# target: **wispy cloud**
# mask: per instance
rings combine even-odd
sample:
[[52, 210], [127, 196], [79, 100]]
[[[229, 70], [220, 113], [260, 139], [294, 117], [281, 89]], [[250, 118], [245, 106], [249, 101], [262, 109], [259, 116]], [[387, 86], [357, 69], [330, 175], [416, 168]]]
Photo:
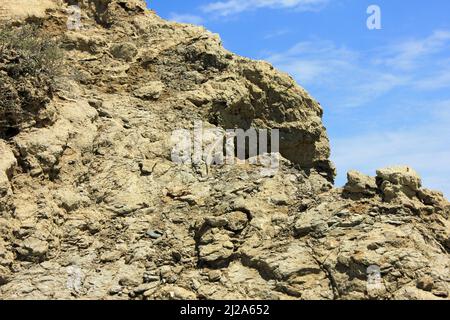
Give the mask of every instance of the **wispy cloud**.
[[337, 45], [330, 41], [318, 40], [299, 42], [283, 53], [270, 54], [264, 58], [271, 62], [277, 67], [293, 75], [297, 81], [308, 88], [322, 89], [329, 93], [333, 90], [336, 94], [336, 105], [345, 108], [362, 106], [366, 103], [386, 94], [397, 88], [402, 87], [418, 90], [436, 90], [450, 87], [450, 60], [441, 56], [450, 49], [450, 31], [435, 31], [431, 36], [421, 39], [407, 40], [391, 45], [384, 46], [380, 49], [368, 51], [358, 51]]
[[269, 33], [264, 36], [264, 39], [268, 40], [269, 39], [277, 38], [288, 34], [292, 31], [288, 29], [281, 29]]
[[387, 46], [380, 48], [377, 59], [375, 59], [375, 63], [398, 69], [407, 70], [416, 69], [429, 63], [428, 58], [432, 55], [441, 52], [441, 51], [450, 49], [450, 31], [444, 30], [435, 30], [430, 36], [420, 39], [409, 39], [396, 44], [391, 44]]
[[[413, 40], [409, 39], [372, 50], [360, 51], [336, 44], [330, 41], [315, 40], [297, 43], [285, 52], [266, 55], [266, 59], [278, 67], [294, 76], [300, 84], [328, 99], [333, 110], [349, 116], [356, 113], [356, 122], [366, 121], [368, 125], [359, 124], [356, 129], [339, 127], [338, 134], [331, 139], [333, 154], [332, 158], [338, 169], [338, 183], [345, 183], [345, 173], [354, 168], [373, 175], [378, 168], [397, 164], [409, 164], [423, 174], [425, 187], [444, 191], [450, 198], [450, 152], [448, 146], [450, 139], [450, 95], [437, 90], [450, 88], [450, 59], [448, 55], [450, 43], [450, 31], [435, 31], [426, 37]], [[434, 99], [427, 98], [431, 92]]]
[[293, 9], [301, 11], [314, 11], [319, 10], [325, 6], [328, 2], [328, 0], [244, 0], [226, 0], [224, 1], [220, 1], [209, 3], [201, 8], [203, 12], [216, 14], [220, 16], [227, 16], [244, 12], [263, 8], [278, 9]]
[[441, 89], [450, 88], [450, 62], [447, 66], [443, 66], [441, 70], [435, 71], [430, 75], [426, 76], [422, 78], [417, 80], [415, 84], [416, 88], [420, 90], [437, 90]]
[[342, 47], [337, 47], [333, 42], [329, 41], [314, 40], [312, 41], [299, 42], [285, 52], [281, 53], [277, 53], [267, 56], [265, 59], [271, 62], [278, 67], [289, 73], [293, 74], [302, 84], [321, 83], [326, 80], [325, 76], [333, 74], [338, 77], [338, 70], [351, 68], [353, 65], [353, 61], [357, 60], [357, 53]]
[[[195, 8], [195, 14], [187, 13], [180, 13], [174, 12], [170, 13], [168, 19], [177, 22], [195, 24], [204, 24], [211, 20], [216, 20], [219, 18], [223, 21], [230, 21], [224, 17], [230, 17], [246, 11], [251, 11], [259, 9], [291, 9], [299, 12], [312, 11], [318, 11], [325, 7], [330, 0], [244, 0], [225, 0], [223, 1], [216, 1], [210, 2], [202, 6]], [[267, 34], [263, 39], [268, 39], [284, 35], [290, 32], [289, 30], [283, 29], [272, 33]]]
[[362, 105], [368, 101], [384, 94], [396, 87], [405, 83], [408, 79], [403, 75], [398, 75], [387, 72], [382, 72], [375, 68], [368, 66], [365, 57], [362, 53], [352, 50], [342, 46], [340, 47], [329, 41], [324, 41], [317, 40], [298, 43], [284, 53], [269, 55], [266, 59], [278, 67], [294, 76], [298, 82], [307, 87], [326, 88], [329, 92], [331, 88], [338, 92], [340, 101], [335, 102], [343, 107], [356, 107]]
[[199, 25], [204, 23], [205, 21], [203, 17], [197, 15], [189, 14], [184, 14], [172, 12], [169, 16], [168, 19], [174, 21], [182, 23], [186, 23]]

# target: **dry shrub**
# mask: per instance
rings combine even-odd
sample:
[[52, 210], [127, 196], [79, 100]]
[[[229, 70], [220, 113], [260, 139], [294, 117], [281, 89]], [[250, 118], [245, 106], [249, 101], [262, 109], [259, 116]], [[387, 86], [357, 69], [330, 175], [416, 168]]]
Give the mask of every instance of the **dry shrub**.
[[58, 42], [42, 33], [37, 26], [29, 25], [14, 27], [10, 25], [0, 25], [0, 137], [8, 138], [18, 133], [22, 129], [36, 124], [39, 111], [44, 108], [51, 99], [55, 84], [55, 79], [61, 74], [63, 55]]

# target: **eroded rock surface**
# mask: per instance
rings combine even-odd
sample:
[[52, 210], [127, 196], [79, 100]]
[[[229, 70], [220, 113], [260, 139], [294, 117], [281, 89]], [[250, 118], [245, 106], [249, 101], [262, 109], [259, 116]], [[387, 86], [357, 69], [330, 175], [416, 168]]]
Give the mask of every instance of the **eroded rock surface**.
[[[322, 107], [287, 75], [276, 71], [269, 63], [252, 61], [235, 55], [222, 48], [219, 38], [200, 27], [167, 22], [146, 9], [142, 1], [106, 0], [78, 1], [82, 9], [81, 29], [67, 31], [68, 1], [52, 1], [57, 6], [40, 17], [41, 27], [62, 39], [71, 73], [60, 81], [58, 90], [47, 107], [55, 112], [54, 121], [43, 126], [25, 129], [7, 141], [0, 141], [0, 298], [5, 299], [30, 298], [175, 299], [449, 299], [450, 206], [441, 193], [422, 188], [419, 176], [410, 168], [390, 168], [379, 170], [375, 179], [352, 171], [345, 189], [332, 188], [334, 169], [329, 159], [329, 142], [321, 120]], [[261, 166], [249, 164], [210, 166], [205, 163], [180, 165], [171, 161], [170, 137], [173, 130], [182, 128], [191, 129], [195, 120], [226, 128], [280, 128], [281, 164], [277, 171], [262, 174]]]
[[46, 10], [51, 9], [56, 7], [56, 1], [50, 0], [4, 0], [0, 5], [0, 20], [18, 19], [30, 17], [41, 17], [45, 16]]

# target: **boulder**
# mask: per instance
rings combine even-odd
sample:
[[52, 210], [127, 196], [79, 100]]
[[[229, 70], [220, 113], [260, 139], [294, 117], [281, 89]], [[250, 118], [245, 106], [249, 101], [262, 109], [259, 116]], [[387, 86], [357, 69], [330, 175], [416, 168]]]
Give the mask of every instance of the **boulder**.
[[352, 170], [348, 172], [347, 177], [348, 182], [344, 187], [344, 191], [350, 194], [364, 195], [371, 196], [375, 195], [378, 189], [375, 178], [365, 175], [357, 171]]
[[390, 201], [395, 198], [401, 194], [403, 194], [410, 198], [416, 197], [417, 193], [421, 187], [421, 179], [417, 172], [411, 168], [407, 166], [395, 166], [377, 170], [377, 183], [383, 194], [386, 201]]

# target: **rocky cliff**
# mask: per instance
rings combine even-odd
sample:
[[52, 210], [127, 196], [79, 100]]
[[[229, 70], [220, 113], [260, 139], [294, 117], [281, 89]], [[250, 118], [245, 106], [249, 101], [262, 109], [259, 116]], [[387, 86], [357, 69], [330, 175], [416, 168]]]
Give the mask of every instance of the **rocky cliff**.
[[[333, 188], [334, 168], [329, 159], [330, 150], [320, 105], [288, 75], [278, 72], [269, 63], [245, 59], [225, 50], [218, 36], [200, 27], [163, 21], [140, 0], [32, 0], [26, 7], [18, 0], [0, 5], [0, 18], [6, 29], [31, 24], [59, 41], [64, 51], [65, 73], [55, 79], [55, 88], [35, 117], [28, 119], [27, 125], [8, 132], [0, 142], [0, 298], [196, 299], [449, 299], [450, 206], [441, 193], [422, 188], [419, 175], [407, 166], [380, 169], [375, 178], [354, 171], [349, 173], [346, 188]], [[280, 129], [279, 170], [265, 172], [258, 164], [212, 165], [207, 162], [178, 164], [171, 160], [172, 132], [178, 129], [192, 129], [195, 122], [202, 122], [205, 128]], [[77, 23], [69, 25], [74, 4], [81, 8]], [[7, 60], [0, 62], [0, 70], [6, 70]]]

